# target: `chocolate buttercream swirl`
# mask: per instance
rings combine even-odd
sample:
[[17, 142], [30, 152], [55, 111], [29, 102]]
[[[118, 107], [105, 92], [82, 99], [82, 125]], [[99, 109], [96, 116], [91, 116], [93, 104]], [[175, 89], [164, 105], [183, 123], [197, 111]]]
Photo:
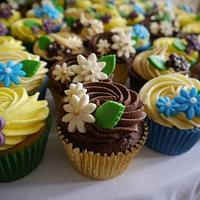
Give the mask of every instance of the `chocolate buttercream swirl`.
[[137, 93], [133, 91], [128, 89], [124, 86], [116, 83], [114, 84], [103, 82], [96, 82], [94, 83], [88, 83], [83, 86], [87, 89], [87, 93], [90, 97], [90, 102], [97, 104], [97, 108], [104, 103], [109, 100], [115, 101], [121, 103], [125, 106], [125, 110], [121, 118], [116, 127], [109, 129], [103, 129], [97, 126], [95, 123], [91, 124], [86, 124], [86, 133], [81, 133], [77, 131], [74, 133], [69, 133], [67, 130], [67, 124], [62, 122], [62, 118], [65, 113], [61, 106], [60, 112], [60, 116], [57, 124], [61, 127], [63, 133], [69, 140], [71, 142], [76, 146], [83, 149], [91, 150], [95, 152], [106, 153], [110, 153], [115, 152], [124, 151], [129, 149], [137, 143], [141, 137], [142, 133], [142, 122], [146, 115], [143, 111], [144, 105], [139, 99]]

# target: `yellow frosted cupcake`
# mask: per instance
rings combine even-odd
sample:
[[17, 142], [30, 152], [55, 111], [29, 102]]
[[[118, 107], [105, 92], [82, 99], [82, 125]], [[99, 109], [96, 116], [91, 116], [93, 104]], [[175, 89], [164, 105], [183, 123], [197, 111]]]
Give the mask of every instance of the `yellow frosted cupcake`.
[[4, 3], [0, 3], [0, 23], [4, 24], [7, 27], [11, 27], [15, 21], [16, 21], [21, 18], [20, 12], [16, 11], [9, 6], [8, 4]]
[[200, 137], [200, 96], [198, 91], [200, 90], [200, 82], [197, 80], [177, 73], [173, 74], [164, 75], [157, 77], [151, 80], [144, 85], [140, 91], [139, 95], [145, 106], [145, 111], [147, 115], [146, 121], [149, 127], [149, 135], [147, 141], [147, 145], [152, 149], [161, 153], [172, 155], [178, 155], [187, 152], [191, 148], [199, 141]]
[[187, 51], [189, 50], [191, 45], [189, 40], [174, 38], [176, 37], [162, 37], [158, 39], [157, 39], [153, 42], [153, 46], [155, 47], [159, 47], [163, 46], [168, 45], [168, 52], [171, 53], [175, 53], [179, 55], [183, 56], [192, 64], [196, 63], [199, 56], [199, 55], [198, 51], [194, 49], [195, 50]]
[[131, 67], [129, 71], [130, 82], [131, 88], [132, 89], [138, 92], [143, 85], [150, 80], [156, 77], [158, 77], [162, 75], [174, 73], [178, 73], [189, 74], [189, 70], [191, 65], [185, 60], [185, 58], [174, 53], [170, 54], [169, 52], [168, 54], [168, 49], [167, 45], [162, 47], [158, 47], [151, 50], [145, 51], [141, 53], [136, 56]]
[[39, 56], [31, 54], [25, 51], [18, 51], [14, 52], [12, 51], [9, 51], [5, 52], [0, 52], [0, 66], [1, 72], [0, 70], [1, 75], [0, 84], [1, 87], [10, 87], [8, 88], [24, 87], [29, 94], [33, 94], [36, 92], [41, 90], [42, 95], [43, 99], [45, 94], [46, 88], [46, 81], [48, 69], [46, 67], [45, 69], [46, 63], [42, 61], [41, 61]]
[[11, 28], [11, 33], [14, 37], [19, 39], [23, 41], [25, 44], [30, 43], [34, 43], [37, 39], [43, 35], [45, 35], [51, 33], [59, 32], [62, 28], [62, 26], [55, 23], [50, 19], [44, 19], [44, 20], [33, 18], [24, 18], [15, 22]]
[[82, 85], [84, 84], [79, 83], [70, 85], [69, 89], [65, 91], [66, 96], [65, 96], [63, 104], [60, 108], [59, 113], [57, 127], [59, 136], [65, 149], [68, 158], [74, 168], [81, 174], [90, 178], [101, 180], [116, 177], [125, 171], [129, 164], [138, 153], [145, 142], [148, 134], [147, 127], [143, 125], [143, 121], [146, 115], [143, 111], [143, 104], [138, 97], [137, 93], [130, 90], [123, 85], [104, 82], [95, 82]]
[[34, 44], [34, 48], [33, 49], [34, 53], [40, 56], [44, 59], [50, 61], [60, 60], [66, 56], [68, 56], [72, 54], [78, 54], [82, 52], [84, 48], [83, 46], [83, 42], [81, 38], [75, 34], [71, 33], [69, 33], [65, 31], [65, 32], [54, 33], [52, 34], [40, 37], [38, 41]]
[[25, 176], [34, 170], [41, 161], [43, 157], [51, 123], [48, 118], [49, 113], [48, 104], [46, 100], [38, 101], [39, 92], [32, 96], [29, 96], [24, 88], [17, 88], [13, 89], [2, 87], [0, 87], [0, 161], [1, 165], [0, 172], [0, 182], [5, 182], [12, 181], [16, 180]]

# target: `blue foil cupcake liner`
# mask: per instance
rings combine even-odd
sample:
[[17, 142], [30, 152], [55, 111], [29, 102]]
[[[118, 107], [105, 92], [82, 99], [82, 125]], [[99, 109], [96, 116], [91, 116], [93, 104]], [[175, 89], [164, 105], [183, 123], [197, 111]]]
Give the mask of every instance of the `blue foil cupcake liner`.
[[146, 118], [147, 125], [149, 126], [149, 135], [147, 140], [146, 145], [157, 152], [169, 155], [178, 155], [186, 152], [196, 144], [200, 138], [200, 129], [198, 128], [191, 129], [185, 130], [181, 130], [174, 127], [172, 128], [166, 127], [159, 124], [155, 122], [148, 118]]
[[46, 76], [46, 77], [43, 82], [43, 83], [40, 87], [38, 91], [39, 93], [40, 91], [39, 100], [41, 100], [45, 99], [46, 94], [46, 90], [48, 83], [48, 76]]

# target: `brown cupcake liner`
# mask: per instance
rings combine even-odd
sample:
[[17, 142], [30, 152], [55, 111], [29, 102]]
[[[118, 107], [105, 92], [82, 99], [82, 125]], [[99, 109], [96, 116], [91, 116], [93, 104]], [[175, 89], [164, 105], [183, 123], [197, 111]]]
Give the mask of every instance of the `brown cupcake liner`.
[[123, 85], [125, 85], [128, 77], [128, 63], [116, 63], [116, 65], [113, 78], [113, 82], [119, 83]]
[[112, 153], [111, 155], [104, 154], [102, 155], [99, 153], [95, 153], [91, 151], [84, 150], [80, 150], [80, 148], [73, 148], [73, 144], [68, 141], [69, 140], [65, 138], [60, 130], [60, 127], [57, 127], [58, 134], [61, 141], [63, 145], [68, 158], [74, 168], [82, 175], [93, 179], [100, 180], [108, 179], [113, 178], [119, 175], [126, 170], [126, 169], [132, 160], [133, 160], [140, 150], [145, 143], [147, 139], [148, 132], [148, 128], [146, 124], [144, 126], [144, 132], [141, 138], [136, 145], [135, 145], [129, 150], [124, 151], [126, 152], [120, 152], [116, 154]]
[[132, 68], [131, 66], [129, 69], [129, 76], [130, 88], [138, 93], [143, 86], [147, 81], [145, 80], [135, 72]]

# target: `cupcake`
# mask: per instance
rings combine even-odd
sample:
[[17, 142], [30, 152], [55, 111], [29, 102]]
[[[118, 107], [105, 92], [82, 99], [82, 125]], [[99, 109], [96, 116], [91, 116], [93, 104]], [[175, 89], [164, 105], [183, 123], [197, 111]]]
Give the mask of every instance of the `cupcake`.
[[77, 34], [86, 44], [91, 38], [91, 37], [99, 33], [101, 33], [105, 30], [104, 29], [102, 21], [96, 19], [92, 19], [88, 18], [82, 13], [81, 12], [80, 17], [77, 18], [73, 17], [67, 17], [66, 20], [67, 25], [67, 29], [69, 32]]
[[154, 78], [144, 85], [140, 91], [139, 95], [145, 106], [145, 112], [147, 113], [147, 117], [146, 121], [149, 128], [149, 136], [147, 140], [147, 146], [156, 151], [164, 154], [173, 155], [178, 155], [186, 152], [196, 144], [200, 137], [200, 96], [198, 91], [200, 90], [200, 82], [197, 80], [177, 73], [175, 74], [164, 75]]
[[50, 19], [42, 19], [44, 20], [33, 18], [24, 18], [15, 22], [11, 28], [11, 33], [15, 38], [19, 39], [30, 49], [31, 49], [34, 42], [40, 37], [47, 34], [59, 32], [62, 28], [62, 25], [56, 23]]
[[2, 2], [4, 3], [0, 3], [0, 23], [5, 25], [7, 27], [11, 27], [13, 23], [19, 19], [20, 19], [21, 15], [20, 17], [20, 12], [17, 11], [11, 8], [9, 4]]
[[16, 180], [21, 178], [27, 175], [33, 171], [38, 165], [41, 161], [43, 157], [48, 136], [51, 124], [49, 118], [48, 119], [49, 111], [47, 106], [48, 102], [44, 100], [40, 101], [38, 99], [39, 93], [29, 97], [25, 89], [20, 87], [12, 89], [3, 87], [0, 87], [0, 161], [1, 165], [0, 172], [0, 182], [7, 182]]
[[143, 85], [148, 81], [152, 79], [161, 75], [175, 73], [189, 74], [190, 64], [191, 63], [187, 62], [183, 56], [180, 56], [174, 53], [170, 54], [167, 51], [168, 46], [164, 46], [162, 47], [158, 47], [151, 50], [145, 51], [137, 55], [129, 71], [129, 75], [131, 88], [132, 89], [138, 92]]
[[5, 52], [0, 52], [0, 86], [3, 87], [13, 88], [20, 87], [24, 87], [29, 94], [30, 95], [31, 95], [38, 91], [41, 93], [39, 98], [43, 98], [45, 97], [47, 81], [47, 75], [48, 69], [44, 67], [46, 66], [46, 62], [40, 60], [40, 57], [36, 55], [31, 54], [25, 51], [17, 51], [15, 52], [11, 51], [7, 51]]
[[166, 50], [170, 53], [175, 53], [181, 56], [184, 56], [192, 65], [196, 63], [198, 59], [199, 56], [198, 49], [196, 49], [196, 45], [195, 44], [197, 39], [196, 38], [194, 43], [193, 39], [191, 39], [188, 37], [184, 38], [186, 39], [181, 39], [174, 37], [162, 37], [158, 39], [157, 39], [153, 42], [153, 46], [155, 47], [159, 47], [168, 45], [168, 50]]
[[49, 87], [54, 97], [57, 106], [60, 106], [59, 105], [64, 94], [64, 91], [68, 89], [71, 83], [82, 83], [95, 82], [102, 81], [111, 82], [112, 74], [115, 69], [116, 59], [115, 60], [115, 55], [109, 55], [102, 57], [98, 59], [97, 58], [96, 54], [93, 53], [88, 56], [89, 55], [71, 55], [56, 63], [50, 68], [49, 75]]
[[146, 17], [143, 23], [149, 30], [151, 34], [151, 39], [153, 40], [160, 37], [164, 37], [175, 36], [179, 33], [180, 29], [180, 26], [178, 22], [176, 14], [172, 8], [168, 6], [164, 6], [157, 9], [157, 12], [155, 12], [147, 16]]
[[145, 26], [138, 24], [137, 24], [132, 27], [132, 40], [133, 38], [136, 42], [135, 46], [134, 46], [137, 52], [139, 52], [144, 51], [149, 49], [151, 44], [150, 41], [150, 34], [148, 30]]
[[75, 34], [72, 34], [64, 31], [62, 32], [55, 33], [40, 37], [34, 45], [33, 52], [38, 55], [42, 58], [48, 61], [54, 61], [63, 59], [66, 55], [67, 56], [74, 54], [78, 54], [82, 52], [83, 52], [84, 48], [83, 46], [83, 42], [81, 38]]
[[118, 28], [112, 30], [112, 32], [106, 32], [99, 34], [95, 35], [90, 41], [89, 46], [89, 51], [94, 52], [99, 56], [110, 54], [115, 54], [117, 59], [117, 64], [114, 73], [113, 81], [118, 83], [125, 84], [127, 80], [128, 74], [128, 69], [132, 63], [133, 60], [136, 52], [134, 46], [137, 42], [131, 38], [131, 34], [129, 30], [122, 29]]
[[63, 7], [58, 5], [54, 5], [53, 1], [49, 0], [43, 0], [39, 3], [36, 3], [34, 4], [32, 9], [28, 11], [27, 10], [26, 16], [29, 18], [34, 18], [49, 19], [53, 20], [53, 21], [58, 23], [62, 23], [63, 18], [64, 16], [63, 11], [64, 13]]
[[81, 174], [90, 178], [97, 179], [107, 179], [115, 177], [123, 172], [144, 144], [147, 136], [147, 127], [143, 125], [143, 121], [146, 115], [143, 111], [143, 104], [139, 99], [137, 93], [133, 92], [122, 85], [103, 82], [96, 82], [94, 83], [88, 83], [84, 85], [80, 83], [76, 84], [71, 84], [68, 90], [64, 91], [66, 95], [62, 106], [60, 107], [57, 125], [59, 136], [64, 146], [67, 155], [73, 167]]

